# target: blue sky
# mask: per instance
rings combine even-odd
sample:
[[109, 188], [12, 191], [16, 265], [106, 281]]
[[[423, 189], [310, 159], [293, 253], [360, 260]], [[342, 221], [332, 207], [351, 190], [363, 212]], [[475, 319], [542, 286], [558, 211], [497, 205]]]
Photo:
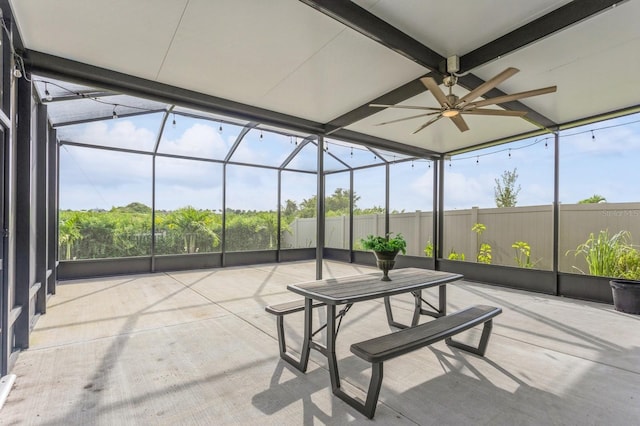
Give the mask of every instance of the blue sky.
[[[565, 131], [561, 135], [560, 201], [569, 204], [599, 193], [610, 202], [640, 202], [639, 178], [640, 138], [640, 115], [636, 114]], [[445, 208], [495, 207], [494, 194], [495, 181], [504, 171], [517, 169], [519, 186], [518, 205], [545, 205], [553, 202], [553, 139], [548, 135], [452, 157], [445, 165]], [[136, 201], [151, 205], [151, 156], [63, 146], [61, 150], [61, 177], [60, 208], [65, 209], [111, 208]], [[186, 205], [216, 210], [222, 207], [222, 165], [198, 161], [159, 158], [157, 164], [157, 205], [159, 209], [172, 209]], [[175, 128], [168, 120], [158, 152], [222, 160], [242, 129], [226, 123], [220, 132], [218, 123], [177, 116]], [[94, 144], [138, 149], [148, 152], [153, 149], [161, 122], [161, 114], [90, 123], [60, 130], [60, 139]], [[231, 208], [253, 210], [276, 210], [277, 171], [241, 166], [228, 166], [227, 205]], [[391, 209], [404, 211], [429, 210], [432, 205], [433, 169], [426, 160], [391, 164]], [[301, 139], [253, 129], [232, 156], [233, 161], [276, 166], [286, 159]], [[384, 167], [358, 171], [354, 178], [356, 194], [361, 197], [357, 207], [384, 206]], [[286, 172], [283, 176], [283, 201], [290, 198], [298, 203], [315, 195], [316, 183], [314, 175]], [[328, 150], [353, 165], [380, 163], [380, 159], [367, 150], [328, 140]], [[312, 170], [316, 160], [316, 147], [309, 144], [292, 163], [293, 168]], [[338, 187], [349, 188], [348, 174], [342, 173], [327, 178], [327, 194]], [[334, 169], [339, 163], [327, 156], [325, 162], [326, 169]]]

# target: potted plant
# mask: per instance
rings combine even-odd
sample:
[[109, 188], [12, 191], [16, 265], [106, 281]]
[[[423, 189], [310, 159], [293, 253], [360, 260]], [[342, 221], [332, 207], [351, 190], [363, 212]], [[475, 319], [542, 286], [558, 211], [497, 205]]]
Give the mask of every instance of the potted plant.
[[406, 255], [406, 241], [400, 232], [395, 237], [391, 237], [391, 233], [384, 236], [379, 236], [369, 235], [365, 238], [360, 240], [361, 244], [364, 249], [373, 251], [377, 261], [377, 265], [383, 272], [382, 281], [389, 281], [388, 272], [395, 264], [395, 258], [399, 251]]
[[615, 309], [622, 312], [634, 314], [640, 314], [640, 252], [631, 243], [631, 234], [627, 231], [621, 231], [610, 237], [608, 230], [601, 230], [597, 237], [592, 232], [586, 242], [581, 244], [575, 250], [571, 250], [566, 253], [574, 252], [576, 256], [582, 255], [588, 264], [590, 274], [596, 276], [611, 277], [610, 283]]

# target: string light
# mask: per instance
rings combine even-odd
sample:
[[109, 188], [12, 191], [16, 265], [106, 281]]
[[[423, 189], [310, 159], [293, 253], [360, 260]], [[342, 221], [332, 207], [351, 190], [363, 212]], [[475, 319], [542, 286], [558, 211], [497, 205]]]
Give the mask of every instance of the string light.
[[596, 138], [594, 133], [592, 129], [591, 131], [592, 139], [592, 141], [595, 141]]
[[112, 117], [113, 119], [117, 119], [118, 117], [118, 113], [117, 115], [116, 109], [118, 105], [116, 103], [113, 108]]
[[263, 138], [263, 133], [261, 129], [259, 138], [262, 140]]
[[173, 115], [172, 127], [175, 129], [176, 127], [176, 123], [175, 112]]
[[222, 125], [220, 125], [218, 130], [220, 134], [221, 133], [223, 132], [223, 128]]
[[89, 96], [83, 93], [69, 89], [68, 88], [54, 82], [44, 80], [34, 79], [33, 82], [36, 83], [45, 83], [45, 97], [48, 87], [46, 86], [50, 85], [54, 86], [72, 95], [76, 96], [80, 98], [86, 99], [105, 105], [113, 106], [114, 108], [120, 106], [129, 109], [141, 111], [152, 112], [157, 112], [157, 110], [133, 105], [122, 104], [118, 104], [111, 102], [106, 101], [93, 96]]
[[411, 167], [414, 168], [414, 160], [411, 160]]
[[479, 164], [479, 156], [477, 156], [476, 159], [476, 164]]
[[508, 155], [509, 159], [511, 159], [511, 148], [509, 148]]
[[353, 147], [351, 147], [350, 153], [350, 157], [353, 158]]

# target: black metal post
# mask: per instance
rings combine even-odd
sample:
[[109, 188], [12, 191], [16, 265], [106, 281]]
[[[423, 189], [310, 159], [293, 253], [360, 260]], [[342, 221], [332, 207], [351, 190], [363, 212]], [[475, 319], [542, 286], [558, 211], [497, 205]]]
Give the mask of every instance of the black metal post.
[[559, 174], [560, 162], [559, 160], [560, 148], [559, 144], [560, 140], [559, 131], [556, 130], [554, 134], [554, 190], [553, 213], [553, 270], [555, 295], [559, 295], [559, 281], [558, 277], [559, 269], [559, 218], [560, 214], [559, 209], [560, 209], [559, 190]]
[[281, 262], [281, 237], [282, 233], [281, 228], [282, 204], [282, 169], [278, 170], [277, 195], [277, 237], [276, 244], [277, 254], [277, 263]]
[[47, 261], [47, 294], [56, 294], [57, 274], [58, 244], [58, 169], [59, 165], [58, 156], [57, 131], [48, 126], [47, 149], [47, 169], [48, 173], [47, 182]]
[[387, 162], [385, 165], [385, 228], [384, 235], [388, 235], [390, 231], [390, 220], [389, 216], [390, 202], [390, 164]]
[[35, 190], [32, 196], [35, 200], [33, 214], [33, 226], [35, 230], [34, 246], [30, 249], [34, 251], [35, 275], [32, 282], [39, 287], [35, 296], [35, 313], [40, 314], [46, 313], [47, 285], [46, 287], [47, 275], [47, 194], [46, 188], [47, 180], [47, 163], [46, 159], [47, 151], [47, 109], [45, 105], [39, 104], [36, 109], [36, 119], [35, 133], [31, 138], [33, 146], [33, 158], [35, 174], [31, 178], [34, 182], [33, 186]]
[[350, 168], [349, 173], [349, 192], [350, 196], [349, 203], [349, 245], [348, 245], [350, 256], [350, 262], [353, 263], [354, 259], [354, 252], [353, 248], [354, 244], [353, 242], [354, 238], [354, 204], [354, 191], [355, 187], [354, 180], [354, 170]]
[[319, 134], [317, 145], [317, 209], [316, 213], [317, 217], [316, 234], [316, 279], [318, 280], [322, 279], [323, 256], [325, 241], [325, 192], [324, 169], [324, 136]]
[[33, 205], [31, 195], [31, 98], [31, 83], [27, 82], [25, 78], [19, 78], [17, 82], [17, 113], [23, 125], [17, 126], [16, 153], [15, 171], [16, 175], [16, 211], [20, 212], [15, 218], [15, 300], [13, 308], [19, 311], [13, 326], [14, 336], [13, 347], [24, 349], [29, 347], [30, 311], [30, 294], [32, 279], [30, 275], [32, 258], [30, 247], [30, 224]]

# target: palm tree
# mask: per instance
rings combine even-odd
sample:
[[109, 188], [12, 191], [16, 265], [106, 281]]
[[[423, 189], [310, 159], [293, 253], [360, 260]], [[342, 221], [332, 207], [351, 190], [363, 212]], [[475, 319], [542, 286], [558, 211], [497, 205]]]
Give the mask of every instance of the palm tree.
[[176, 210], [167, 216], [165, 223], [169, 229], [175, 230], [180, 234], [184, 241], [184, 249], [186, 253], [193, 253], [197, 252], [199, 248], [197, 245], [198, 235], [203, 234], [212, 238], [213, 242], [212, 246], [216, 247], [220, 241], [219, 235], [214, 231], [217, 226], [217, 218], [210, 211], [204, 210], [198, 210], [191, 206], [187, 206]]
[[606, 198], [601, 195], [597, 194], [594, 194], [594, 195], [586, 199], [579, 201], [578, 204], [590, 204], [595, 203], [606, 202]]
[[[65, 248], [65, 260], [71, 260], [71, 249], [74, 242], [83, 238], [79, 228], [79, 215], [76, 211], [71, 214], [69, 215], [62, 213], [59, 221], [58, 238], [59, 245], [63, 245]], [[65, 220], [64, 216], [69, 216]]]
[[256, 230], [258, 231], [263, 230], [267, 233], [269, 240], [269, 248], [274, 248], [274, 240], [277, 234], [277, 214], [274, 212], [267, 212], [259, 212], [258, 215], [259, 223]]

